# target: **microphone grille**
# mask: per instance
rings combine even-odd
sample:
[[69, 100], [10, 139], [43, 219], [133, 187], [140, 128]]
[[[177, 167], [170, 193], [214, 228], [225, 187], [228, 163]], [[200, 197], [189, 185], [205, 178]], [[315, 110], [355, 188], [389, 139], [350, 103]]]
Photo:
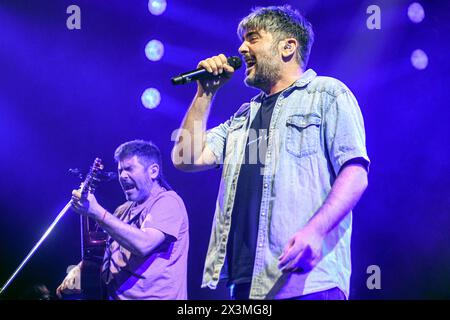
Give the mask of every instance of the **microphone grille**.
[[228, 57], [227, 60], [228, 64], [234, 68], [236, 70], [240, 68], [242, 64], [242, 61], [240, 57], [236, 56], [230, 56], [232, 57]]

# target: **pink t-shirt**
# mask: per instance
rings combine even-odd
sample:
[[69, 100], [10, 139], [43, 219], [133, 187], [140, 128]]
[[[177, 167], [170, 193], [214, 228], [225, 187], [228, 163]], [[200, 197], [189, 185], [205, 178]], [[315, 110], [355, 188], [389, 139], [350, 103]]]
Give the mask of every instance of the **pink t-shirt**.
[[151, 228], [158, 229], [166, 235], [166, 240], [148, 256], [140, 257], [133, 254], [121, 246], [115, 240], [110, 239], [110, 244], [105, 253], [102, 276], [107, 285], [109, 299], [135, 299], [139, 300], [156, 299], [170, 300], [179, 299], [187, 300], [187, 262], [189, 242], [188, 216], [182, 199], [173, 191], [164, 191], [151, 197], [145, 202], [139, 205], [133, 202], [127, 202], [117, 208], [114, 215], [123, 221], [144, 231]]

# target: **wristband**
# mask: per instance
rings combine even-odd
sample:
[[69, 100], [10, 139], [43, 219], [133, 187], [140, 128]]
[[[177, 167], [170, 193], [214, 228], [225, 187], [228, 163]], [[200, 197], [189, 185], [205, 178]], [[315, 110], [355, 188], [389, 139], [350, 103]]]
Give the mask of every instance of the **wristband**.
[[101, 222], [104, 222], [106, 217], [107, 211], [108, 210], [105, 210], [103, 216], [101, 220]]

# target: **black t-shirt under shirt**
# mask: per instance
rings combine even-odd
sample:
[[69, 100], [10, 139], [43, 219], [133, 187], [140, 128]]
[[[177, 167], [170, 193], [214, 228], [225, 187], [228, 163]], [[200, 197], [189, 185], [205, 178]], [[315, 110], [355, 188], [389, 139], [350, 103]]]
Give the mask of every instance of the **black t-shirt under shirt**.
[[232, 219], [227, 251], [227, 258], [229, 277], [229, 284], [233, 283], [236, 284], [251, 282], [257, 242], [260, 206], [262, 198], [263, 170], [268, 140], [269, 127], [274, 107], [280, 92], [264, 98], [262, 104], [257, 113], [251, 125], [249, 135], [246, 146], [244, 162], [241, 166], [236, 192], [232, 215]]

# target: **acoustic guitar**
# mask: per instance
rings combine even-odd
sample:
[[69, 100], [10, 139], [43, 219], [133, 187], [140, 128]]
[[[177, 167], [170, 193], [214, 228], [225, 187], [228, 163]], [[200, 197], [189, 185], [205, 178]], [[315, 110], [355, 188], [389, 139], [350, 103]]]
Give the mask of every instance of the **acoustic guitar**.
[[[86, 300], [98, 300], [103, 298], [102, 282], [100, 276], [102, 263], [106, 245], [107, 238], [107, 234], [99, 228], [97, 224], [86, 216], [80, 215], [81, 235], [81, 277], [80, 281], [81, 287], [81, 299]], [[80, 187], [81, 198], [86, 198], [89, 193], [94, 193], [97, 183], [100, 181], [99, 176], [104, 167], [100, 158], [96, 158]]]

